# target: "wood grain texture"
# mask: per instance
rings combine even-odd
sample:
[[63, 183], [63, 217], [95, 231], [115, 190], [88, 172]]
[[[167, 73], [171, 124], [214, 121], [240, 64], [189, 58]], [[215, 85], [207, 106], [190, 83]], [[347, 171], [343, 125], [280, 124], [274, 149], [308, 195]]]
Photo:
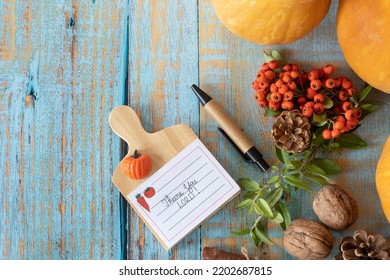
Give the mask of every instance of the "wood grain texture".
[[[143, 127], [149, 132], [154, 132], [166, 127], [179, 123], [188, 124], [197, 135], [199, 131], [199, 106], [190, 88], [191, 85], [198, 82], [198, 52], [197, 19], [197, 1], [193, 0], [179, 1], [163, 0], [165, 1], [130, 1], [129, 36], [129, 105], [141, 116]], [[196, 230], [175, 247], [167, 252], [142, 222], [134, 211], [130, 209], [128, 224], [128, 259], [200, 259], [200, 229]]]
[[[224, 28], [216, 17], [210, 1], [204, 0], [199, 3], [199, 45], [200, 85], [220, 102], [259, 149], [269, 163], [276, 164], [270, 135], [272, 119], [262, 117], [263, 112], [255, 103], [251, 86], [255, 74], [263, 62], [262, 50], [272, 48], [251, 43], [235, 36]], [[352, 234], [358, 228], [376, 231], [390, 237], [390, 228], [381, 211], [379, 202], [375, 189], [375, 168], [383, 143], [390, 130], [390, 121], [388, 117], [389, 95], [377, 92], [372, 95], [385, 106], [382, 110], [366, 118], [357, 133], [369, 143], [369, 148], [361, 150], [346, 150], [331, 156], [342, 166], [344, 171], [341, 176], [334, 177], [334, 181], [351, 193], [358, 202], [361, 214], [357, 222], [350, 228], [342, 232], [334, 232], [335, 240], [335, 247], [329, 258], [335, 254], [342, 237]], [[351, 77], [358, 90], [362, 90], [363, 84], [347, 65], [339, 48], [335, 31], [335, 20], [337, 4], [334, 0], [327, 16], [321, 24], [307, 36], [300, 40], [290, 44], [271, 47], [280, 51], [287, 61], [298, 63], [308, 69], [332, 63], [336, 66], [338, 74]], [[212, 218], [202, 228], [202, 245], [215, 247], [235, 253], [239, 252], [241, 246], [247, 246], [250, 255], [268, 259], [292, 259], [282, 248], [281, 239], [282, 233], [279, 228], [269, 225], [268, 230], [276, 246], [255, 249], [249, 238], [232, 237], [229, 231], [233, 229], [245, 228], [253, 219], [243, 212], [234, 210], [232, 203]], [[267, 178], [267, 175], [243, 162], [232, 148], [228, 146], [221, 136], [215, 133], [216, 125], [207, 114], [201, 112], [201, 138], [235, 179], [242, 177], [248, 177], [261, 181]], [[289, 206], [293, 218], [307, 218], [317, 220], [311, 208], [313, 193], [297, 192], [292, 194]]]
[[[1, 176], [0, 183], [0, 259], [121, 259], [119, 196], [111, 181], [113, 167], [119, 159], [119, 141], [112, 133], [108, 125], [107, 117], [113, 107], [123, 102], [124, 88], [124, 41], [119, 39], [126, 33], [126, 1], [12, 1], [5, 0], [0, 2], [2, 20], [0, 42], [1, 71], [0, 80], [0, 172]], [[25, 107], [25, 98], [27, 94], [34, 104]]]

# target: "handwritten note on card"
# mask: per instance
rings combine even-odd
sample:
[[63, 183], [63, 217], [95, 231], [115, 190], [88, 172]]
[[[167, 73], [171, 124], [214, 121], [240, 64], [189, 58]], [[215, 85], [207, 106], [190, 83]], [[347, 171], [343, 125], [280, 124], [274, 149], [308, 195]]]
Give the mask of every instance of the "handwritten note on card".
[[157, 237], [167, 249], [173, 246], [193, 230], [226, 203], [239, 193], [240, 188], [202, 143], [198, 138], [128, 195], [128, 197], [132, 204]]

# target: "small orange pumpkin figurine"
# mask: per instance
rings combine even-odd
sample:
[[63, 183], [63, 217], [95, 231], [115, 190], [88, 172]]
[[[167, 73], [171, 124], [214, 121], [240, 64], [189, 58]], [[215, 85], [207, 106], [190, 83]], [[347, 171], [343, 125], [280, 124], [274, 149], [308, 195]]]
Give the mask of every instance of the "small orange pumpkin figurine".
[[148, 176], [150, 171], [151, 171], [152, 165], [151, 159], [146, 154], [142, 154], [142, 155], [137, 153], [137, 150], [135, 150], [133, 155], [131, 156], [126, 156], [124, 160], [121, 162], [121, 166], [123, 170], [127, 176], [134, 180], [139, 180], [147, 177]]

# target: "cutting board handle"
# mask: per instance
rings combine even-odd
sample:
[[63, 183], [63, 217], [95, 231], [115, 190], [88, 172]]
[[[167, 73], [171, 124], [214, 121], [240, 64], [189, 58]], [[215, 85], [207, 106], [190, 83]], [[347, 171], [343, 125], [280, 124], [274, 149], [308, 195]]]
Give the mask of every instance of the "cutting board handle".
[[148, 133], [144, 129], [138, 116], [134, 110], [128, 106], [123, 105], [117, 107], [110, 113], [109, 118], [109, 123], [113, 131], [121, 138], [126, 141], [129, 146], [140, 142], [147, 137]]

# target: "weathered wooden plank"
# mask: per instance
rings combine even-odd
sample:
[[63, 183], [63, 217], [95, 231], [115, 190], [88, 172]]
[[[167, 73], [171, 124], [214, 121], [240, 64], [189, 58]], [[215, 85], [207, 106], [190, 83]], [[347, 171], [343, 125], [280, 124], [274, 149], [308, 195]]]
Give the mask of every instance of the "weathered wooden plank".
[[[200, 1], [199, 7], [200, 77], [200, 85], [218, 100], [245, 131], [263, 153], [266, 160], [273, 164], [277, 163], [274, 157], [270, 135], [272, 120], [262, 117], [262, 110], [258, 109], [252, 97], [253, 91], [250, 86], [256, 72], [263, 61], [262, 50], [271, 48], [248, 42], [235, 36], [225, 29], [216, 18], [209, 1]], [[338, 245], [342, 237], [352, 234], [354, 230], [361, 228], [380, 232], [390, 237], [390, 229], [381, 211], [375, 189], [374, 177], [376, 163], [383, 143], [389, 132], [389, 120], [386, 109], [367, 118], [358, 133], [369, 142], [369, 148], [358, 151], [343, 151], [339, 154], [331, 156], [343, 166], [344, 170], [342, 175], [334, 178], [335, 182], [343, 186], [353, 194], [359, 205], [361, 214], [357, 223], [347, 230], [340, 233], [334, 233]], [[273, 47], [281, 52], [287, 60], [301, 64], [309, 68], [322, 66], [333, 62], [338, 69], [338, 73], [351, 77], [360, 91], [364, 85], [351, 70], [346, 63], [339, 48], [335, 31], [335, 19], [337, 3], [333, 3], [325, 20], [305, 38], [291, 44]], [[232, 237], [229, 232], [240, 227], [244, 228], [252, 220], [243, 212], [234, 210], [234, 201], [202, 227], [202, 245], [215, 247], [232, 252], [239, 252], [241, 246], [247, 246], [250, 254], [271, 259], [292, 259], [284, 250], [281, 243], [282, 232], [276, 227], [268, 226], [269, 233], [277, 245], [256, 250], [249, 239]], [[266, 176], [242, 161], [237, 155], [215, 131], [216, 125], [209, 117], [201, 111], [201, 138], [223, 164], [233, 178], [248, 177], [262, 181]], [[311, 202], [314, 194], [295, 192], [289, 204], [293, 218], [305, 217], [311, 219], [316, 219], [311, 207]], [[389, 95], [379, 93], [376, 98], [385, 104], [389, 102]], [[336, 246], [331, 256], [338, 250]], [[378, 127], [379, 122], [382, 128]]]
[[[172, 1], [134, 1], [130, 2], [129, 41], [129, 105], [134, 108], [141, 117], [143, 126], [148, 131], [157, 131], [165, 127], [180, 123], [188, 124], [198, 135], [199, 129], [199, 119], [198, 104], [189, 87], [198, 81], [197, 1]], [[129, 214], [128, 233], [128, 259], [200, 259], [200, 229], [196, 230], [174, 248], [167, 252], [142, 222], [132, 209]]]
[[[11, 39], [16, 46], [13, 53], [0, 52], [0, 57], [12, 58], [12, 63], [3, 68], [0, 82], [3, 101], [0, 141], [0, 172], [5, 175], [0, 180], [1, 209], [0, 214], [1, 226], [0, 259], [121, 259], [119, 203], [119, 194], [111, 182], [112, 171], [119, 159], [119, 141], [109, 128], [107, 118], [110, 111], [123, 101], [125, 70], [124, 54], [126, 47], [122, 38], [126, 28], [126, 13], [127, 1], [26, 1], [5, 1], [6, 15], [17, 20], [1, 29], [7, 44], [12, 46]], [[25, 95], [34, 95], [35, 105], [25, 106]]]

